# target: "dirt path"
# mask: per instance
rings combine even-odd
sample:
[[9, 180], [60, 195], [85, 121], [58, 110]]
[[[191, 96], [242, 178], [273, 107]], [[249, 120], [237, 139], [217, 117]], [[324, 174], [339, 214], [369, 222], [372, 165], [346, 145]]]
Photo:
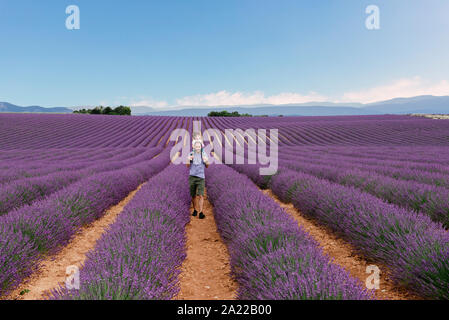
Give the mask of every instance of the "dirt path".
[[187, 257], [182, 265], [180, 277], [180, 291], [176, 299], [179, 300], [230, 300], [236, 297], [237, 284], [231, 277], [231, 270], [229, 260], [229, 256], [226, 245], [222, 241], [216, 227], [212, 206], [205, 195], [203, 211], [207, 218], [201, 220], [197, 217], [191, 217], [190, 223], [186, 226], [187, 242]]
[[[38, 271], [33, 274], [27, 279], [15, 290], [9, 295], [4, 298], [10, 300], [42, 300], [47, 298], [47, 292], [52, 289], [56, 288], [60, 284], [64, 284], [66, 277], [66, 268], [73, 265], [80, 267], [84, 262], [86, 257], [86, 253], [94, 248], [96, 243], [105, 231], [106, 228], [114, 222], [125, 206], [134, 196], [137, 191], [145, 184], [143, 183], [137, 189], [132, 192], [118, 204], [108, 209], [104, 216], [87, 226], [81, 228], [67, 246], [55, 255], [47, 257], [42, 263]], [[26, 290], [26, 293], [19, 295]]]
[[367, 266], [371, 265], [375, 265], [381, 270], [380, 277], [380, 289], [375, 291], [376, 299], [389, 300], [420, 300], [421, 298], [411, 294], [404, 289], [394, 285], [388, 276], [388, 268], [378, 263], [370, 263], [362, 257], [356, 254], [352, 246], [347, 242], [336, 236], [333, 231], [325, 227], [306, 217], [297, 210], [291, 203], [286, 204], [281, 201], [273, 194], [271, 190], [260, 190], [265, 194], [269, 196], [274, 200], [304, 228], [320, 245], [325, 253], [335, 260], [333, 261], [351, 273], [352, 276], [360, 280], [364, 287], [366, 280], [369, 275], [366, 271]]

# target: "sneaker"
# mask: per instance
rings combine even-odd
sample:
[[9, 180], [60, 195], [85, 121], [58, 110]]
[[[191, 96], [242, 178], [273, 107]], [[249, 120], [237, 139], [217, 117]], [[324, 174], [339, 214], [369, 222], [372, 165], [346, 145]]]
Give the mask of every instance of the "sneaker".
[[197, 216], [197, 212], [198, 211], [194, 210], [192, 216]]
[[206, 216], [202, 213], [204, 212], [200, 212], [199, 217], [199, 219], [204, 219], [205, 217]]

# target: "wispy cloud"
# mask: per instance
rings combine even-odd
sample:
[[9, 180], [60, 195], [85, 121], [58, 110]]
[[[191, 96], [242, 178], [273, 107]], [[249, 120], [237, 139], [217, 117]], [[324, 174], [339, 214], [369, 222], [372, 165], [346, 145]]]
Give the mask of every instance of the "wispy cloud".
[[150, 107], [159, 109], [160, 108], [164, 108], [168, 106], [168, 102], [163, 100], [157, 100], [152, 98], [144, 97], [140, 97], [136, 99], [130, 99], [127, 101], [131, 101], [127, 104], [131, 107]]
[[168, 103], [165, 101], [156, 100], [149, 98], [142, 98], [144, 99], [133, 100], [132, 99], [128, 106], [134, 107], [147, 106], [155, 108], [164, 108], [168, 106]]
[[[275, 105], [313, 102], [370, 103], [401, 97], [405, 98], [422, 95], [431, 95], [438, 96], [449, 95], [449, 80], [443, 80], [434, 82], [426, 80], [418, 76], [399, 79], [389, 83], [375, 86], [366, 89], [344, 92], [341, 94], [333, 96], [328, 96], [315, 92], [310, 92], [306, 94], [294, 92], [283, 92], [272, 95], [266, 95], [263, 91], [245, 92], [242, 91], [232, 92], [224, 90], [211, 93], [186, 96], [174, 100], [174, 103], [143, 96], [133, 98], [127, 97], [118, 97], [111, 105], [115, 105], [121, 104], [133, 107], [150, 107], [163, 110], [172, 109], [178, 109], [187, 107], [230, 106], [253, 105], [268, 104]], [[110, 104], [103, 100], [102, 105], [110, 105]]]
[[355, 102], [368, 103], [386, 100], [401, 97], [405, 98], [423, 95], [429, 95], [440, 96], [449, 95], [449, 81], [445, 80], [442, 80], [438, 82], [433, 82], [427, 81], [418, 76], [414, 76], [416, 77], [399, 79], [388, 84], [374, 87], [358, 91], [346, 92], [342, 96], [337, 102]]
[[292, 92], [285, 92], [274, 95], [268, 96], [261, 91], [257, 91], [250, 93], [221, 91], [213, 93], [188, 96], [176, 100], [176, 105], [181, 106], [219, 106], [269, 104], [285, 104], [296, 103], [319, 102], [339, 102], [343, 103], [348, 102], [369, 103], [403, 97], [404, 98], [425, 95], [444, 96], [449, 94], [449, 80], [431, 81], [426, 80], [419, 76], [399, 79], [389, 83], [376, 86], [369, 88], [356, 91], [350, 91], [331, 97], [315, 92], [304, 94]]
[[137, 107], [149, 107], [163, 109], [169, 107], [168, 101], [154, 99], [150, 97], [141, 96], [137, 97], [132, 97], [120, 96], [122, 97], [117, 97], [112, 100], [104, 100], [100, 101], [99, 105], [107, 106], [111, 106], [126, 105], [132, 107], [130, 108]]
[[301, 103], [315, 101], [328, 101], [327, 97], [318, 94], [314, 92], [311, 92], [305, 95], [298, 93], [290, 92], [278, 93], [280, 94], [266, 96], [264, 92], [260, 91], [250, 92], [229, 92], [224, 90], [214, 93], [193, 95], [184, 97], [176, 100], [176, 105], [181, 106], [220, 106], [243, 105], [270, 104], [278, 104]]

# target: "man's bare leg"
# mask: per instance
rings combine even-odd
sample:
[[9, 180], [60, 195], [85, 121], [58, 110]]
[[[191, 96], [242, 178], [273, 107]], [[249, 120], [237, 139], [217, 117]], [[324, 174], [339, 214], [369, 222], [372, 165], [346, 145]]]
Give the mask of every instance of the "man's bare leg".
[[198, 203], [197, 207], [199, 208], [198, 212], [202, 212], [203, 210], [203, 204], [204, 198], [202, 195], [195, 197], [198, 199], [197, 202]]
[[199, 211], [198, 210], [198, 196], [196, 196], [192, 198], [193, 206], [194, 206], [194, 210], [198, 212], [201, 212]]

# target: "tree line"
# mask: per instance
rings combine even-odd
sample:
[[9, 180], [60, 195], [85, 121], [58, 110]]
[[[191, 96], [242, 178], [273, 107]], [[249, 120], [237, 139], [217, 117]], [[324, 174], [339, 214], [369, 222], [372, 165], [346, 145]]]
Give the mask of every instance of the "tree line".
[[82, 114], [93, 114], [114, 115], [131, 115], [131, 108], [127, 106], [123, 106], [121, 105], [115, 108], [108, 107], [98, 106], [92, 109], [84, 109], [74, 111], [73, 113]]
[[252, 117], [252, 115], [247, 113], [239, 114], [240, 113], [236, 111], [232, 112], [229, 112], [225, 110], [223, 111], [212, 111], [208, 113], [208, 116], [211, 117]]

